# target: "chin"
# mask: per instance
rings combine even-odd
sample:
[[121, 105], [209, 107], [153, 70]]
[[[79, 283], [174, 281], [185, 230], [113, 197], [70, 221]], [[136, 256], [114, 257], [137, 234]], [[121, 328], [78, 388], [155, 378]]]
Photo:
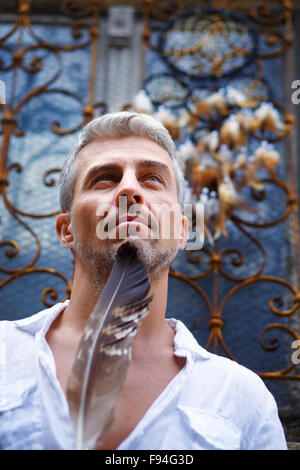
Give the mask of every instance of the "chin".
[[123, 239], [117, 244], [120, 246], [124, 243], [129, 243], [138, 248], [145, 249], [153, 247], [153, 246], [157, 240], [150, 240], [141, 238], [135, 235], [133, 236], [129, 236], [125, 239]]

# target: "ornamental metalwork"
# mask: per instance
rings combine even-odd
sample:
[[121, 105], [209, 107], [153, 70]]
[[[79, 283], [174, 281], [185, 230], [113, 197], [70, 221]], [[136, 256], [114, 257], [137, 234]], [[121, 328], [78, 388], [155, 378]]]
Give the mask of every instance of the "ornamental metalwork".
[[[2, 137], [0, 167], [0, 193], [5, 208], [13, 219], [31, 235], [33, 241], [31, 259], [26, 265], [15, 268], [9, 268], [9, 261], [18, 257], [23, 247], [13, 239], [5, 239], [0, 241], [0, 247], [6, 258], [6, 263], [0, 266], [0, 272], [7, 275], [0, 283], [0, 290], [5, 296], [5, 287], [20, 277], [45, 273], [59, 277], [66, 285], [66, 298], [70, 297], [71, 281], [63, 274], [50, 267], [36, 267], [41, 251], [41, 244], [40, 240], [30, 225], [30, 220], [53, 217], [59, 213], [58, 209], [52, 212], [39, 214], [22, 210], [12, 203], [8, 196], [8, 188], [13, 172], [22, 173], [23, 169], [16, 155], [10, 155], [10, 149], [11, 141], [14, 136], [21, 138], [25, 136], [26, 130], [20, 127], [19, 117], [22, 111], [33, 99], [48, 95], [59, 94], [70, 97], [77, 101], [81, 110], [77, 115], [78, 124], [69, 129], [65, 128], [58, 118], [51, 123], [51, 131], [55, 134], [63, 137], [74, 133], [93, 118], [94, 110], [98, 108], [105, 110], [105, 105], [101, 103], [97, 104], [93, 102], [93, 93], [95, 76], [96, 56], [98, 36], [98, 20], [100, 5], [99, 0], [92, 0], [85, 10], [80, 9], [76, 2], [64, 1], [62, 7], [62, 13], [70, 19], [70, 35], [73, 41], [68, 44], [57, 44], [39, 36], [30, 19], [32, 0], [19, 0], [17, 16], [15, 21], [0, 39], [0, 49], [2, 56], [0, 63], [0, 72], [12, 72], [6, 85], [6, 97], [2, 105], [1, 132]], [[63, 71], [62, 53], [68, 53], [89, 47], [90, 53], [90, 67], [87, 96], [86, 100], [72, 90], [55, 86]], [[43, 54], [45, 50], [53, 56], [55, 65], [53, 69], [48, 69], [44, 81], [34, 88], [24, 92], [21, 96], [17, 94], [18, 83], [22, 75], [35, 76], [42, 72], [44, 67]], [[51, 287], [45, 287], [41, 294], [44, 305], [49, 308], [57, 298], [57, 291]], [[55, 167], [47, 170], [42, 176], [45, 187], [50, 187], [55, 184], [54, 175], [60, 171], [60, 167]], [[60, 109], [57, 109], [57, 116], [60, 116]]]
[[[272, 285], [274, 294], [267, 307], [275, 320], [264, 325], [257, 339], [257, 347], [270, 352], [277, 352], [284, 334], [290, 341], [300, 340], [298, 317], [300, 304], [299, 273], [292, 269], [293, 279], [267, 274], [266, 269], [268, 261], [267, 250], [260, 238], [251, 229], [265, 230], [289, 221], [295, 260], [293, 269], [299, 265], [298, 252], [299, 248], [295, 166], [295, 156], [290, 145], [284, 154], [287, 179], [281, 177], [283, 153], [282, 142], [289, 142], [293, 137], [294, 118], [291, 111], [274, 98], [264, 71], [263, 62], [276, 57], [288, 57], [292, 42], [291, 5], [288, 0], [278, 2], [279, 8], [274, 12], [262, 7], [253, 8], [244, 13], [231, 11], [232, 2], [210, 2], [209, 9], [204, 2], [201, 8], [184, 11], [181, 2], [163, 3], [148, 0], [141, 3], [143, 23], [143, 82], [140, 92], [123, 107], [154, 115], [166, 125], [176, 142], [181, 163], [187, 182], [187, 201], [196, 202], [200, 199], [205, 205], [205, 223], [206, 243], [201, 252], [186, 252], [186, 262], [193, 267], [193, 275], [182, 272], [176, 264], [169, 276], [192, 289], [204, 305], [209, 332], [206, 347], [239, 362], [225, 338], [226, 324], [224, 313], [228, 304], [242, 292], [257, 287], [257, 308], [262, 308], [259, 297], [259, 285]], [[2, 105], [2, 142], [0, 162], [0, 194], [4, 209], [14, 221], [26, 231], [31, 240], [32, 251], [25, 265], [14, 267], [10, 264], [20, 256], [22, 245], [13, 236], [0, 240], [0, 294], [5, 297], [7, 286], [27, 276], [38, 276], [45, 273], [60, 279], [65, 285], [65, 298], [69, 297], [72, 287], [71, 279], [56, 268], [39, 266], [42, 243], [32, 227], [34, 220], [53, 218], [59, 210], [36, 214], [19, 206], [9, 197], [8, 189], [16, 174], [22, 174], [24, 169], [11, 149], [11, 143], [26, 136], [26, 123], [20, 119], [22, 112], [35, 98], [60, 94], [78, 102], [77, 123], [69, 127], [59, 118], [61, 109], [57, 105], [57, 118], [51, 122], [49, 131], [63, 139], [76, 133], [93, 117], [107, 109], [106, 103], [95, 103], [96, 64], [99, 30], [100, 0], [91, 0], [84, 10], [77, 1], [64, 0], [61, 12], [68, 21], [71, 40], [63, 44], [41, 37], [31, 20], [32, 0], [19, 0], [16, 20], [0, 39], [0, 73], [11, 73], [11, 81], [7, 89], [6, 101]], [[62, 55], [88, 48], [90, 60], [89, 77], [85, 96], [59, 82], [63, 71]], [[48, 51], [56, 65], [36, 87], [17, 94], [20, 75], [39, 77], [44, 70], [43, 51]], [[264, 379], [296, 381], [300, 379], [296, 365], [287, 356], [286, 365], [275, 370], [255, 370]], [[266, 221], [258, 210], [273, 191], [279, 192], [283, 209], [281, 214]], [[232, 244], [231, 230], [239, 232], [242, 247], [245, 239], [256, 251], [260, 261], [255, 268], [246, 265], [242, 248]], [[41, 175], [46, 189], [54, 186], [61, 165], [55, 165]], [[60, 300], [54, 287], [45, 286], [41, 295], [45, 308]], [[194, 317], [192, 327], [197, 331], [203, 318]], [[231, 283], [226, 292], [219, 290], [226, 280]], [[155, 54], [161, 61], [151, 62], [151, 54]], [[209, 283], [211, 295], [204, 288], [204, 281]], [[279, 294], [278, 287], [285, 291], [285, 295]]]

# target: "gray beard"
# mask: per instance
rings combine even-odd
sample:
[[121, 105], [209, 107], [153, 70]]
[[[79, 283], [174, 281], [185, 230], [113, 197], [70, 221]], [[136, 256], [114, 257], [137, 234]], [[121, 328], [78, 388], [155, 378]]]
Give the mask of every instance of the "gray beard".
[[[100, 251], [85, 243], [81, 243], [78, 239], [74, 225], [73, 226], [73, 230], [75, 250], [78, 257], [85, 263], [88, 268], [90, 281], [94, 289], [100, 290], [103, 288], [107, 281], [116, 258], [117, 251], [119, 244], [115, 246], [110, 245]], [[146, 244], [141, 240], [132, 238], [131, 243], [138, 248], [138, 258], [148, 270], [150, 282], [157, 281], [161, 276], [163, 272], [169, 268], [178, 251], [177, 249], [168, 249], [163, 252], [160, 251], [157, 245], [157, 240], [155, 240], [153, 244]]]

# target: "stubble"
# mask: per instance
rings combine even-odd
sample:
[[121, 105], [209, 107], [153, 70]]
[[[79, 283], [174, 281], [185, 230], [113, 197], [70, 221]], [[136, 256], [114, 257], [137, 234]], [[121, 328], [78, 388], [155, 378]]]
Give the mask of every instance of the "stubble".
[[[75, 251], [77, 256], [84, 262], [88, 269], [88, 273], [89, 279], [93, 288], [99, 290], [103, 288], [107, 281], [113, 266], [120, 243], [113, 243], [108, 240], [101, 248], [97, 249], [86, 243], [82, 243], [79, 239], [76, 230], [74, 220], [71, 221], [72, 225]], [[170, 248], [163, 250], [159, 247], [159, 240], [148, 240], [146, 241], [136, 238], [129, 237], [122, 242], [129, 242], [136, 247], [139, 260], [148, 270], [150, 282], [157, 281], [170, 266], [177, 253], [178, 248]]]

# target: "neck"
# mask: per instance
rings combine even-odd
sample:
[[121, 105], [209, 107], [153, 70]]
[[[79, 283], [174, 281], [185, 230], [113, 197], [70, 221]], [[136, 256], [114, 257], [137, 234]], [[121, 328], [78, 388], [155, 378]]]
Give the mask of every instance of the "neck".
[[[71, 297], [69, 305], [65, 310], [61, 319], [64, 324], [73, 330], [74, 333], [77, 337], [82, 335], [84, 328], [89, 316], [98, 300], [104, 286], [97, 291], [94, 286], [89, 275], [84, 266], [78, 264], [75, 268]], [[135, 342], [137, 348], [139, 344], [147, 345], [164, 344], [168, 336], [168, 341], [172, 331], [167, 324], [165, 320], [165, 315], [167, 303], [168, 281], [168, 270], [165, 270], [158, 279], [151, 282], [151, 289], [148, 295], [153, 295], [153, 299], [150, 304], [149, 313], [140, 326]]]

